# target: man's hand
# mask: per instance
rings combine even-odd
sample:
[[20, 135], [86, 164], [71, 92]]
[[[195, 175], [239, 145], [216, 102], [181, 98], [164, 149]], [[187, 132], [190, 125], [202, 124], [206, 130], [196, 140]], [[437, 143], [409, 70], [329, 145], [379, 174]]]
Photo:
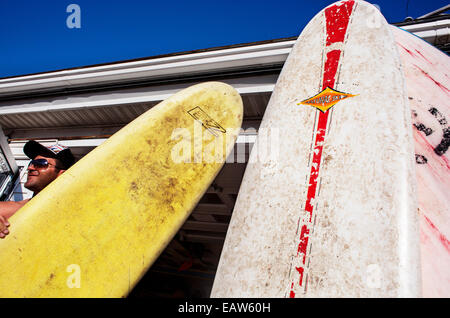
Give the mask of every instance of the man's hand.
[[9, 233], [8, 227], [10, 226], [9, 222], [7, 220], [4, 216], [0, 216], [0, 239], [2, 239], [6, 237]]

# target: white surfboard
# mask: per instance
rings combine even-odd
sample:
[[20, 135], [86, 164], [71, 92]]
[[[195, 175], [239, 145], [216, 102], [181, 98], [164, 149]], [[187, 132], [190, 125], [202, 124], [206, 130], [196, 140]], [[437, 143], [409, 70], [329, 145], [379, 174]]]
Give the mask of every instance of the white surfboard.
[[261, 124], [257, 141], [249, 159], [226, 238], [211, 294], [212, 297], [415, 297], [421, 294], [419, 241], [412, 127], [404, 79], [397, 49], [390, 27], [377, 9], [364, 1], [342, 1], [325, 8], [303, 30], [284, 65]]
[[450, 143], [450, 57], [421, 39], [396, 27], [391, 27], [398, 46], [406, 81], [407, 92], [412, 115], [415, 149], [419, 214], [423, 297], [450, 297], [450, 162], [448, 154]]

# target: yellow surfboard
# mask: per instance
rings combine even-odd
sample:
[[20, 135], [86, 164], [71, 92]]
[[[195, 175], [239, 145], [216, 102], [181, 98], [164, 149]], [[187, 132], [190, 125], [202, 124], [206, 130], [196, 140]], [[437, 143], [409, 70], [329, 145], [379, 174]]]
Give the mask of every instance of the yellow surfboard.
[[220, 170], [233, 147], [241, 126], [243, 115], [242, 101], [237, 91], [225, 83], [209, 82], [196, 85], [183, 90], [157, 105], [133, 121], [83, 158], [52, 183], [10, 218], [10, 233], [6, 239], [0, 241], [0, 297], [123, 297], [127, 295], [175, 235]]

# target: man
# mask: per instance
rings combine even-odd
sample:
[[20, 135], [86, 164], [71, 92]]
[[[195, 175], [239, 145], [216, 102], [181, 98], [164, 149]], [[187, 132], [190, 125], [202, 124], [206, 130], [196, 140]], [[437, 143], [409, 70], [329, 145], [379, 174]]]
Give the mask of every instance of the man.
[[[75, 162], [74, 156], [69, 148], [61, 145], [54, 145], [46, 147], [33, 140], [26, 143], [23, 149], [24, 152], [31, 160], [27, 169], [28, 173], [27, 179], [24, 185], [28, 189], [33, 191], [33, 197], [64, 172]], [[8, 219], [30, 200], [30, 199], [15, 202], [11, 201], [0, 202], [0, 238], [4, 238], [9, 232], [8, 228], [9, 226]]]

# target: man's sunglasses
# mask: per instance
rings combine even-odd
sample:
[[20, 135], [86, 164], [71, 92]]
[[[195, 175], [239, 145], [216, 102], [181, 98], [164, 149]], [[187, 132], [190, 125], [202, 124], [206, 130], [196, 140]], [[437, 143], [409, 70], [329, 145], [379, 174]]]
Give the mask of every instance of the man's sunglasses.
[[48, 168], [49, 165], [53, 165], [56, 168], [60, 170], [64, 170], [64, 168], [62, 168], [48, 162], [47, 159], [34, 159], [29, 162], [28, 166], [29, 168], [32, 164], [36, 169], [44, 169]]

